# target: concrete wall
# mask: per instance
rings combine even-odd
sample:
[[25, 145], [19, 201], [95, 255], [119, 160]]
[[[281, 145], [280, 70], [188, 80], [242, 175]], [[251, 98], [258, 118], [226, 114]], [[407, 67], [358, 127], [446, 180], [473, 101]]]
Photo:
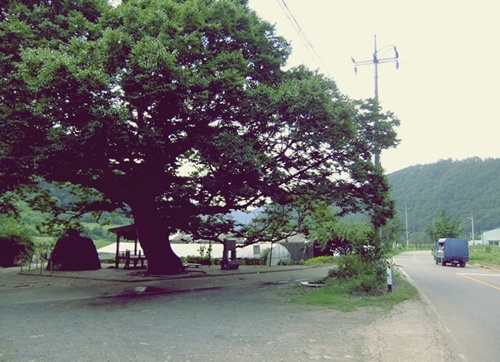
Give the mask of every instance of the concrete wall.
[[486, 231], [482, 233], [482, 239], [485, 245], [500, 245], [500, 228], [499, 228], [491, 230], [487, 231]]

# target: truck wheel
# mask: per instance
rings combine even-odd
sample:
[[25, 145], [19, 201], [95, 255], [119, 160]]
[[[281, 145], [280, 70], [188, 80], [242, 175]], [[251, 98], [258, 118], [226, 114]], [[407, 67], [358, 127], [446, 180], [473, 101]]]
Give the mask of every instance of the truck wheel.
[[446, 261], [445, 263], [444, 259], [441, 260], [441, 265], [444, 266], [446, 266]]
[[460, 267], [465, 267], [466, 263], [464, 262], [460, 262]]

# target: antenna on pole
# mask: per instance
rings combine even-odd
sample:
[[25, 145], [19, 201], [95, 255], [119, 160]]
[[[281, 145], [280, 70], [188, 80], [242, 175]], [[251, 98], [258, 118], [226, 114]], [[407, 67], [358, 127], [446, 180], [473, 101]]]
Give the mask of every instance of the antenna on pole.
[[[375, 34], [374, 37], [374, 50], [373, 55], [371, 60], [356, 61], [352, 56], [351, 60], [354, 66], [354, 70], [357, 75], [357, 66], [372, 65], [374, 66], [374, 93], [375, 103], [378, 108], [379, 101], [378, 74], [378, 65], [385, 63], [396, 63], [396, 69], [399, 69], [399, 54], [397, 50], [396, 46], [392, 45], [384, 47], [380, 49], [377, 48], [377, 39]], [[378, 53], [382, 50], [391, 47], [393, 48], [394, 53], [393, 57], [379, 58]], [[374, 160], [375, 166], [380, 166], [380, 156], [379, 152], [378, 147], [375, 147], [375, 151]]]

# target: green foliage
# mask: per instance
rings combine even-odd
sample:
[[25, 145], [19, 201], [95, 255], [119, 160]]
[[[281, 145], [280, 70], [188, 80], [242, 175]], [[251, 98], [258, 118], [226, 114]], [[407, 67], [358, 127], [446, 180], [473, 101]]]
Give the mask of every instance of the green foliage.
[[329, 278], [341, 283], [347, 282], [349, 292], [354, 293], [365, 293], [370, 295], [382, 293], [386, 286], [386, 265], [381, 261], [377, 262], [369, 259], [358, 254], [350, 254], [339, 257], [338, 268], [331, 271]]
[[324, 204], [319, 204], [309, 215], [306, 224], [310, 240], [318, 243], [323, 251], [328, 255], [335, 253], [345, 255], [353, 252], [358, 253], [364, 251], [364, 246], [368, 240], [373, 240], [374, 236], [374, 227], [366, 222], [358, 222], [342, 221], [332, 207]]
[[372, 98], [355, 102], [358, 112], [355, 118], [358, 125], [358, 132], [366, 142], [363, 142], [364, 145], [368, 145], [369, 149], [372, 154], [379, 153], [383, 150], [395, 147], [399, 144], [399, 140], [397, 139], [396, 128], [399, 127], [400, 123], [399, 119], [395, 116], [393, 112], [382, 112], [382, 108], [376, 99]]
[[386, 255], [395, 247], [399, 247], [402, 245], [406, 245], [401, 239], [401, 235], [404, 235], [405, 230], [405, 226], [402, 220], [395, 214], [395, 217], [387, 221], [386, 225], [381, 228], [379, 236], [380, 238], [382, 251]]
[[[471, 222], [469, 218], [472, 212], [474, 217], [476, 237], [479, 230], [489, 230], [499, 227], [498, 215], [500, 211], [500, 185], [497, 181], [500, 174], [500, 159], [491, 159], [470, 158], [461, 161], [449, 159], [440, 161], [432, 164], [412, 166], [388, 175], [388, 179], [391, 186], [391, 196], [395, 200], [398, 217], [404, 225], [405, 221], [405, 207], [408, 212], [408, 225], [410, 236], [417, 232], [423, 232], [443, 210], [455, 220], [459, 220], [462, 232], [460, 237], [470, 240]], [[404, 240], [404, 235], [400, 238]]]
[[190, 255], [189, 255], [184, 258], [184, 262], [189, 263], [195, 263], [203, 265], [211, 265], [211, 260], [206, 257]]
[[40, 188], [35, 185], [16, 192], [7, 192], [8, 199], [14, 206], [16, 219], [14, 224], [19, 230], [23, 230], [27, 234], [38, 238], [43, 235], [57, 238], [70, 226], [78, 228], [102, 246], [114, 241], [114, 235], [109, 233], [106, 226], [111, 224], [115, 226], [119, 225], [130, 224], [131, 220], [127, 218], [124, 212], [116, 211], [110, 213], [106, 211], [88, 212], [93, 209], [93, 203], [85, 201], [83, 195], [95, 195], [95, 193], [88, 193], [70, 185], [65, 185], [41, 183]]
[[310, 211], [311, 205], [307, 200], [307, 197], [295, 197], [290, 201], [283, 204], [278, 203], [278, 202], [267, 204], [260, 208], [260, 213], [250, 221], [251, 222], [241, 228], [241, 235], [245, 238], [247, 243], [250, 244], [259, 241], [268, 241], [272, 242], [282, 240], [303, 230], [305, 217], [306, 218]]
[[296, 303], [312, 305], [336, 309], [345, 312], [351, 312], [361, 308], [367, 307], [372, 308], [376, 307], [388, 310], [397, 304], [409, 300], [414, 300], [419, 298], [419, 294], [415, 287], [397, 273], [394, 274], [394, 288], [392, 293], [383, 292], [372, 294], [361, 293], [352, 291], [359, 290], [359, 281], [354, 279], [342, 280], [332, 279], [327, 281], [325, 285], [319, 288], [303, 288], [295, 291], [298, 294], [292, 297], [292, 301]]
[[200, 244], [198, 249], [199, 255], [197, 256], [187, 255], [184, 261], [190, 263], [198, 263], [204, 265], [211, 265], [212, 261], [212, 245], [210, 242], [208, 245], [202, 244]]
[[27, 236], [28, 235], [26, 230], [20, 222], [15, 218], [8, 215], [0, 215], [0, 235], [10, 235], [10, 234]]
[[314, 241], [330, 255], [335, 252], [341, 256], [337, 258], [338, 268], [334, 269], [329, 277], [343, 282], [349, 280], [349, 286], [351, 292], [373, 294], [379, 293], [385, 287], [385, 264], [383, 260], [384, 250], [389, 249], [375, 233], [374, 227], [366, 222], [357, 222], [341, 221], [335, 213], [333, 208], [321, 203], [311, 214], [308, 219], [307, 226], [310, 240]]
[[319, 257], [315, 257], [305, 260], [304, 264], [307, 265], [326, 264], [336, 264], [338, 261], [337, 257], [333, 256], [317, 256]]
[[431, 240], [436, 241], [441, 238], [458, 238], [460, 235], [460, 220], [455, 220], [444, 210], [440, 212], [439, 216], [435, 219], [433, 223], [428, 226], [427, 232]]
[[[97, 18], [107, 5], [106, 0], [86, 0], [84, 1], [9, 1], [0, 3], [0, 34], [2, 41], [0, 47], [0, 133], [2, 137], [0, 141], [0, 192], [13, 189], [19, 184], [32, 182], [32, 168], [34, 159], [25, 151], [32, 146], [42, 153], [48, 151], [46, 133], [55, 123], [51, 123], [53, 112], [47, 112], [45, 121], [40, 116], [47, 103], [34, 101], [28, 107], [26, 103], [35, 88], [26, 87], [22, 75], [18, 72], [21, 60], [24, 57], [32, 59], [35, 66], [45, 59], [53, 65], [57, 63], [54, 50], [67, 46], [71, 43], [71, 39], [94, 37]], [[83, 94], [75, 94], [71, 83], [56, 90], [61, 68], [56, 66], [52, 75], [55, 75], [53, 93], [69, 91], [77, 98]], [[41, 83], [51, 81], [49, 72], [43, 71], [39, 74]], [[74, 108], [67, 115], [74, 115], [78, 110]], [[54, 111], [56, 111], [59, 102], [54, 102]], [[39, 57], [35, 48], [41, 51]], [[58, 62], [64, 62], [60, 56]]]
[[13, 267], [30, 259], [34, 251], [34, 245], [23, 229], [15, 225], [15, 220], [4, 217], [0, 217], [0, 267]]

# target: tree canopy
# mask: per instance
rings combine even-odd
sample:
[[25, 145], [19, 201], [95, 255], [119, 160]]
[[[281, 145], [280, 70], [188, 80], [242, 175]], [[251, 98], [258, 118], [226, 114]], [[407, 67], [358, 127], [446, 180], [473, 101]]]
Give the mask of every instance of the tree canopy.
[[[181, 269], [180, 261], [170, 248], [169, 234], [176, 230], [187, 230], [206, 218], [273, 202], [286, 204], [298, 200], [321, 200], [337, 206], [345, 213], [365, 210], [378, 226], [393, 214], [387, 183], [380, 169], [373, 167], [371, 141], [356, 120], [357, 108], [341, 94], [333, 81], [303, 67], [283, 70], [291, 48], [284, 39], [276, 35], [273, 26], [257, 17], [242, 0], [128, 0], [113, 8], [103, 0], [71, 1], [20, 1], [1, 2], [0, 33], [4, 40], [0, 46], [1, 70], [1, 110], [0, 177], [4, 190], [33, 180], [37, 176], [51, 182], [66, 182], [99, 191], [108, 206], [127, 205], [132, 211], [139, 239], [147, 257], [149, 270], [154, 273], [178, 273]], [[383, 146], [389, 147], [397, 142], [390, 134]]]

